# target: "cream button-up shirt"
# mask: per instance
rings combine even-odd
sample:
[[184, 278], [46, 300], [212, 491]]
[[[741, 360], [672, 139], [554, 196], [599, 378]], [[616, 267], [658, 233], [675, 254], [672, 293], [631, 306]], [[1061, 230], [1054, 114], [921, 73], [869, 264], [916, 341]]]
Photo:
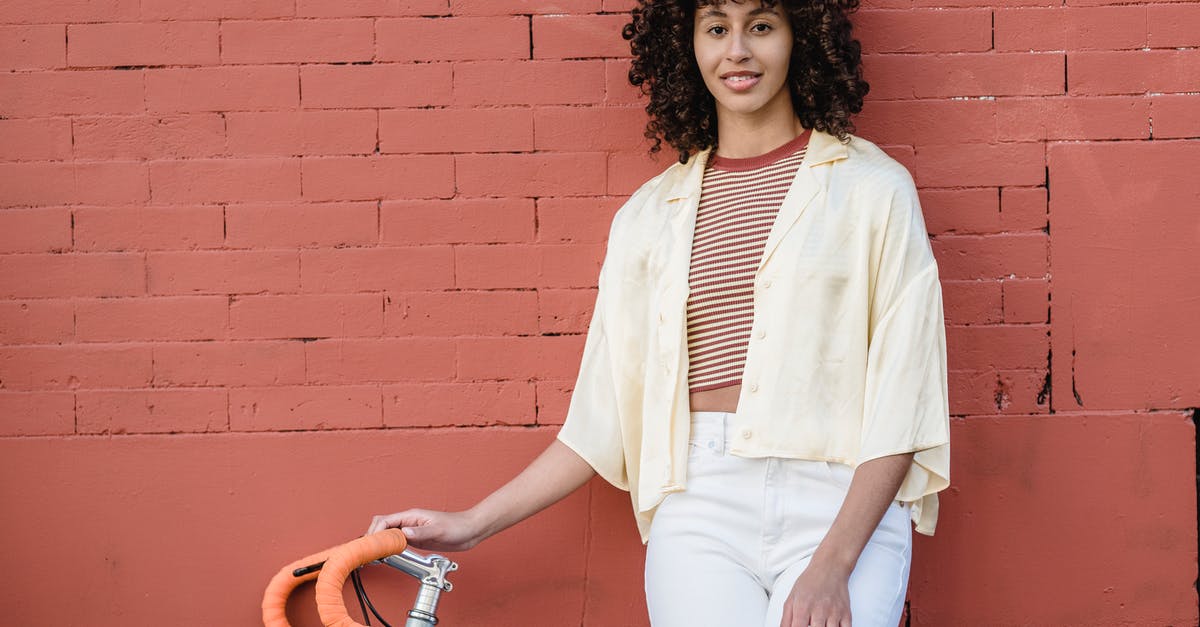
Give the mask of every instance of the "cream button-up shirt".
[[[846, 145], [830, 134], [814, 130], [804, 159], [780, 207], [755, 275], [753, 324], [733, 428], [742, 434], [727, 451], [746, 458], [771, 456], [837, 462], [853, 466], [887, 455], [916, 452], [896, 498], [910, 503], [917, 532], [933, 535], [938, 511], [937, 492], [949, 486], [949, 417], [944, 319], [940, 284], [914, 182], [906, 169], [871, 142], [852, 135]], [[645, 543], [655, 509], [667, 494], [686, 489], [687, 443], [690, 429], [686, 319], [691, 246], [708, 150], [673, 165], [638, 189], [614, 217], [600, 274], [598, 294], [569, 411], [558, 437], [612, 484], [629, 491], [642, 539]]]

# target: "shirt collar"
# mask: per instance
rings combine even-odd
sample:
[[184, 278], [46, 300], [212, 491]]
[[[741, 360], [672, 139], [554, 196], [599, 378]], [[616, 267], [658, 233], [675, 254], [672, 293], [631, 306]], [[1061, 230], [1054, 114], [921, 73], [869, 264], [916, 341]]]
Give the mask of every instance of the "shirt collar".
[[[710, 148], [698, 152], [690, 158], [688, 162], [679, 166], [675, 180], [666, 200], [671, 201], [683, 199], [700, 190], [703, 174], [711, 152]], [[848, 148], [835, 136], [813, 128], [801, 166], [813, 167], [848, 157]]]

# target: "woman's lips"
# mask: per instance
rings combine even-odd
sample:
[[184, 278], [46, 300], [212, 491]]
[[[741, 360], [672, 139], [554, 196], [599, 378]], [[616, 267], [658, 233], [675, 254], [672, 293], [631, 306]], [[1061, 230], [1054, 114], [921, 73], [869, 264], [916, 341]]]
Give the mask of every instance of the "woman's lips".
[[747, 91], [760, 81], [760, 76], [756, 75], [755, 76], [743, 75], [741, 76], [731, 76], [723, 78], [722, 82], [730, 89], [737, 92]]

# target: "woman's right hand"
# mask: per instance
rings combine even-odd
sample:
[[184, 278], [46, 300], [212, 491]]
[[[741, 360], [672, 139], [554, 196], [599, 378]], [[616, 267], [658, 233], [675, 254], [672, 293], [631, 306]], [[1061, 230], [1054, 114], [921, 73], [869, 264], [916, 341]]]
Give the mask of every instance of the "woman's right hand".
[[419, 509], [411, 509], [387, 515], [380, 515], [374, 517], [367, 531], [367, 535], [379, 532], [389, 528], [401, 528], [411, 546], [418, 549], [440, 551], [464, 551], [474, 547], [482, 540], [478, 522], [470, 511], [456, 512], [447, 512]]

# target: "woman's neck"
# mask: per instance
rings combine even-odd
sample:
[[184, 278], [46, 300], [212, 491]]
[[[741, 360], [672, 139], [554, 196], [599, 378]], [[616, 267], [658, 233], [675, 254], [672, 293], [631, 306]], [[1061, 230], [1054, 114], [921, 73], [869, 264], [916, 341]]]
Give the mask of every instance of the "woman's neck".
[[752, 116], [722, 114], [727, 112], [718, 111], [718, 132], [719, 144], [715, 153], [722, 157], [733, 158], [745, 158], [759, 156], [794, 139], [804, 131], [804, 127], [792, 109], [790, 101], [785, 101], [786, 108], [773, 107], [775, 111], [764, 111]]

